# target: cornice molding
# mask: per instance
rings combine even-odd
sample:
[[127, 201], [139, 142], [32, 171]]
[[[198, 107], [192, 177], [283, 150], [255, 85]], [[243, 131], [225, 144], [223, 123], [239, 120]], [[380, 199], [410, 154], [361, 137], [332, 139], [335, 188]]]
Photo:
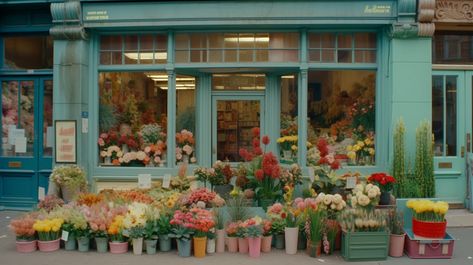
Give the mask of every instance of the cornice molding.
[[473, 23], [473, 1], [469, 0], [437, 0], [436, 3], [434, 22], [460, 22]]
[[50, 7], [54, 26], [50, 30], [50, 34], [54, 39], [61, 40], [83, 40], [87, 39], [87, 34], [82, 24], [81, 17], [81, 6], [79, 0], [73, 0], [73, 1], [58, 3], [52, 3]]

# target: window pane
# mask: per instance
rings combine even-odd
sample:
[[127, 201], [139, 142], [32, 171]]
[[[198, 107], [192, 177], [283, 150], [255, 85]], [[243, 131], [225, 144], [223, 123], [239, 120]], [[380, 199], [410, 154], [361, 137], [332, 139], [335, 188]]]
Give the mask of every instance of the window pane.
[[322, 34], [321, 35], [321, 40], [322, 48], [335, 48], [335, 34], [331, 33], [324, 33]]
[[456, 156], [457, 152], [457, 76], [447, 76], [446, 79], [446, 140], [447, 156]]
[[237, 48], [238, 46], [238, 34], [224, 34], [224, 44], [225, 48]]
[[[24, 150], [19, 151], [17, 147], [15, 151], [17, 156], [33, 156], [34, 148], [34, 121], [35, 123], [34, 115], [35, 89], [34, 85], [34, 81], [21, 81], [20, 84], [21, 87], [20, 104], [19, 128], [17, 129], [23, 130], [23, 137], [19, 138], [25, 138], [27, 148], [25, 153]], [[18, 140], [18, 134], [15, 139]]]
[[110, 65], [111, 63], [111, 53], [109, 52], [100, 52], [100, 64], [106, 65]]
[[222, 49], [224, 43], [223, 34], [219, 33], [210, 33], [208, 34], [209, 42], [209, 47], [212, 49]]
[[297, 161], [297, 150], [298, 128], [297, 123], [298, 101], [297, 75], [293, 74], [291, 75], [286, 75], [281, 77], [281, 112], [280, 137], [278, 141], [280, 157], [281, 162], [291, 164]]
[[[337, 161], [343, 164], [352, 165], [375, 165], [375, 93], [376, 75], [375, 71], [338, 70], [340, 71], [310, 71], [308, 81], [308, 137], [309, 147], [307, 160], [309, 165], [316, 165], [322, 163]], [[327, 149], [320, 150], [320, 145], [327, 145]]]
[[250, 149], [252, 146], [253, 137], [252, 130], [260, 127], [260, 101], [256, 100], [217, 100], [217, 159], [223, 161], [237, 162], [243, 160], [239, 155], [239, 151], [241, 148]]
[[224, 62], [236, 62], [237, 60], [237, 50], [224, 50]]
[[335, 62], [335, 50], [333, 49], [326, 49], [322, 50], [322, 62]]
[[444, 136], [444, 104], [443, 81], [443, 76], [433, 76], [432, 85], [432, 129], [434, 136], [435, 141], [434, 154], [437, 156], [443, 156], [444, 150], [443, 146]]
[[255, 41], [254, 34], [250, 33], [242, 33], [240, 34], [239, 35], [239, 48], [242, 49], [251, 49], [255, 47]]
[[105, 50], [109, 51], [112, 50], [116, 50], [121, 51], [122, 49], [122, 36], [118, 35], [107, 35], [105, 36], [101, 36], [100, 41], [100, 49], [105, 51]]
[[212, 77], [212, 89], [217, 90], [265, 90], [265, 85], [266, 79], [264, 74], [213, 74]]
[[309, 61], [312, 62], [319, 62], [321, 61], [321, 57], [320, 56], [321, 50], [317, 49], [313, 50], [309, 50]]
[[140, 50], [153, 50], [154, 48], [154, 36], [150, 35], [142, 35], [144, 36], [140, 36]]
[[339, 34], [338, 37], [338, 48], [352, 48], [352, 35], [350, 34]]
[[253, 60], [253, 50], [240, 50], [239, 53], [239, 61], [242, 62], [252, 62]]
[[16, 81], [3, 81], [2, 84], [2, 156], [15, 156], [14, 141], [15, 139], [14, 134], [18, 124], [18, 103], [19, 83]]
[[310, 49], [313, 48], [321, 48], [321, 35], [316, 33], [309, 33], [308, 35], [309, 45], [308, 45]]
[[436, 34], [433, 39], [433, 63], [442, 64], [473, 64], [473, 36], [467, 34], [463, 35], [440, 34]]
[[352, 61], [352, 51], [350, 50], [338, 50], [337, 54], [338, 58], [338, 62], [341, 63], [351, 63]]
[[267, 33], [257, 33], [255, 37], [255, 47], [259, 49], [268, 49], [269, 47], [269, 41], [270, 35]]
[[206, 36], [203, 34], [190, 34], [190, 39], [191, 49], [193, 49], [206, 48], [207, 46], [206, 40]]
[[53, 67], [53, 42], [51, 36], [16, 36], [14, 37], [4, 37], [4, 63], [3, 68], [10, 69], [48, 69]]
[[176, 163], [190, 163], [192, 164], [197, 162], [196, 152], [195, 131], [195, 114], [196, 110], [195, 106], [196, 88], [196, 81], [194, 77], [188, 76], [177, 75], [176, 80], [176, 116]]
[[355, 63], [376, 63], [376, 51], [372, 50], [355, 50]]
[[[158, 72], [112, 72], [99, 74], [99, 91], [100, 95], [99, 116], [99, 160], [101, 166], [165, 166], [167, 145], [166, 137], [167, 119], [167, 96], [168, 82], [166, 73]], [[155, 157], [159, 155], [159, 161]]]
[[261, 62], [268, 61], [269, 59], [269, 51], [267, 50], [256, 50], [256, 60], [257, 62]]
[[186, 51], [176, 51], [176, 62], [179, 63], [185, 63], [189, 61], [189, 53], [186, 49]]
[[53, 140], [53, 118], [52, 114], [53, 104], [53, 80], [45, 80], [43, 84], [43, 129], [42, 127], [43, 135], [43, 156], [52, 156]]
[[355, 47], [356, 49], [361, 48], [376, 48], [376, 33], [355, 33]]
[[175, 48], [178, 49], [189, 49], [189, 34], [176, 34], [175, 37]]
[[223, 52], [222, 50], [210, 50], [209, 53], [209, 62], [222, 62]]

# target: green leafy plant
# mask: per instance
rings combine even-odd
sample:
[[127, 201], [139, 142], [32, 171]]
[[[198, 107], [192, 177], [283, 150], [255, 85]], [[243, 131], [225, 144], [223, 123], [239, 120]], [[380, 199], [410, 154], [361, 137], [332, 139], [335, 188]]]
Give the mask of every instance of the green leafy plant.
[[271, 225], [271, 231], [273, 235], [281, 234], [284, 233], [285, 227], [286, 227], [286, 223], [285, 219], [273, 219]]
[[240, 221], [248, 219], [249, 215], [249, 211], [245, 197], [241, 194], [237, 194], [239, 195], [233, 196], [227, 202], [227, 209], [229, 216], [229, 221], [234, 222]]
[[431, 197], [435, 197], [435, 182], [434, 178], [433, 155], [433, 140], [431, 128], [431, 124], [426, 121], [420, 124], [416, 131], [416, 152], [415, 167], [414, 172], [416, 181], [419, 186], [420, 197], [428, 198]]
[[323, 236], [323, 232], [324, 224], [326, 216], [326, 211], [325, 211], [321, 209], [315, 209], [309, 208], [307, 214], [307, 218], [306, 233], [307, 237], [312, 243], [316, 243], [321, 241]]
[[297, 221], [297, 219], [292, 212], [289, 211], [287, 215], [285, 220], [286, 224], [286, 227], [293, 228], [298, 226]]
[[399, 212], [395, 210], [390, 210], [388, 215], [388, 219], [389, 227], [391, 234], [400, 235], [404, 234], [403, 225], [404, 227], [404, 221], [403, 212]]
[[158, 221], [158, 235], [160, 236], [165, 235], [169, 235], [171, 232], [172, 231], [170, 221], [171, 221], [171, 217], [169, 215], [165, 214], [164, 214], [162, 215], [161, 215], [159, 220]]
[[221, 230], [225, 228], [224, 212], [222, 209], [218, 208], [214, 208], [213, 211], [214, 213], [215, 227], [217, 230]]
[[406, 161], [405, 138], [405, 125], [402, 119], [400, 119], [397, 124], [395, 129], [393, 139], [393, 147], [394, 151], [393, 152], [392, 173], [393, 177], [397, 180], [394, 190], [396, 197], [405, 197], [407, 192], [406, 189], [407, 176], [406, 175]]
[[106, 104], [99, 104], [99, 128], [100, 132], [104, 132], [108, 131], [113, 128], [115, 128], [117, 123], [116, 112], [113, 106]]
[[176, 225], [178, 226], [174, 226], [171, 228], [171, 232], [168, 237], [175, 238], [178, 240], [190, 240], [193, 234], [192, 230], [189, 229], [182, 226]]

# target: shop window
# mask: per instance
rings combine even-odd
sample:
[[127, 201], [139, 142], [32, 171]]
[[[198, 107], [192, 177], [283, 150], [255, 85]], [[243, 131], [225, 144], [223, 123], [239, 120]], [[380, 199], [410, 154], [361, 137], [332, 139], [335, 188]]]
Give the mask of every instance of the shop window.
[[47, 156], [51, 157], [53, 149], [53, 117], [52, 113], [53, 107], [53, 80], [44, 80], [43, 83], [43, 124], [42, 128], [43, 132], [43, 156]]
[[175, 35], [176, 45], [176, 62], [181, 63], [197, 63], [208, 62], [217, 63], [240, 62], [295, 62], [299, 61], [299, 33], [284, 32], [282, 33], [179, 33]]
[[8, 69], [53, 69], [53, 42], [51, 36], [7, 36], [3, 38], [4, 40], [4, 59], [3, 68]]
[[146, 35], [105, 35], [100, 37], [100, 64], [104, 65], [137, 64], [163, 64], [167, 62], [167, 35], [163, 34], [150, 34]]
[[432, 83], [432, 132], [434, 135], [434, 156], [455, 156], [457, 152], [457, 76], [433, 76]]
[[432, 48], [433, 56], [433, 64], [473, 64], [473, 37], [470, 32], [462, 35], [458, 34], [455, 35], [451, 34], [444, 34], [442, 31], [434, 36], [433, 41], [433, 50]]
[[176, 80], [176, 155], [176, 163], [186, 163], [193, 164], [197, 163], [196, 148], [196, 137], [195, 133], [196, 123], [196, 81], [195, 77], [189, 76], [177, 75]]
[[162, 167], [166, 166], [167, 134], [167, 93], [168, 85], [166, 73], [158, 72], [108, 72], [99, 74], [99, 137], [98, 141], [100, 166], [143, 166]]
[[212, 89], [215, 90], [264, 90], [266, 86], [266, 79], [264, 74], [213, 74], [212, 77]]
[[308, 165], [328, 164], [334, 167], [339, 164], [354, 166], [375, 165], [375, 93], [376, 75], [375, 71], [359, 70], [337, 70], [335, 71], [310, 71], [308, 78], [308, 142], [307, 161]]
[[297, 114], [298, 110], [298, 85], [296, 73], [291, 75], [287, 75], [281, 76], [280, 82], [281, 86], [281, 101], [280, 134], [280, 138], [277, 140], [281, 161], [283, 163], [291, 164], [297, 162], [298, 136]]
[[376, 63], [376, 33], [308, 33], [308, 57], [309, 62], [326, 63]]

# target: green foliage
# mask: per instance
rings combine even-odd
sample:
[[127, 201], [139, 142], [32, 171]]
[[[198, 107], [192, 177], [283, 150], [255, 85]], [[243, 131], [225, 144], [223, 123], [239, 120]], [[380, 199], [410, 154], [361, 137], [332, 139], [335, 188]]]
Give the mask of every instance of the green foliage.
[[169, 237], [178, 239], [179, 240], [190, 240], [192, 236], [193, 233], [191, 229], [185, 228], [181, 226], [176, 226], [171, 228], [171, 232], [169, 235]]
[[156, 239], [158, 236], [159, 227], [158, 220], [148, 220], [145, 225], [144, 230], [144, 235], [145, 239]]
[[271, 231], [273, 235], [281, 234], [285, 232], [284, 231], [286, 226], [286, 220], [284, 219], [273, 219], [271, 225]]
[[182, 113], [178, 113], [176, 121], [176, 131], [180, 131], [184, 129], [194, 132], [195, 130], [195, 108], [193, 107], [187, 107]]
[[99, 104], [99, 131], [102, 132], [106, 132], [115, 127], [117, 124], [116, 112], [113, 106], [106, 104]]
[[231, 198], [227, 201], [227, 208], [230, 219], [228, 220], [231, 222], [235, 222], [245, 220], [249, 218], [250, 214], [245, 197], [243, 195], [239, 195]]
[[219, 230], [221, 230], [225, 228], [224, 217], [224, 211], [220, 208], [215, 208], [213, 209], [215, 220], [215, 228]]
[[404, 221], [403, 212], [398, 212], [395, 210], [389, 210], [388, 221], [391, 234], [400, 235], [404, 234], [403, 225], [404, 227]]
[[431, 124], [426, 121], [420, 124], [416, 131], [416, 155], [414, 172], [416, 181], [419, 188], [419, 193], [420, 197], [428, 198], [435, 197], [435, 183], [434, 178], [433, 155], [433, 140], [431, 128]]
[[286, 227], [292, 228], [297, 227], [297, 220], [295, 216], [290, 212], [289, 212], [286, 217]]
[[169, 215], [163, 214], [162, 214], [159, 219], [157, 225], [158, 223], [158, 234], [161, 235], [167, 235], [171, 233], [171, 223], [170, 225], [171, 218]]
[[314, 243], [316, 242], [320, 242], [322, 240], [323, 232], [324, 225], [326, 216], [326, 211], [319, 209], [317, 210], [309, 209], [307, 219], [308, 224], [306, 232], [309, 240]]
[[401, 198], [406, 197], [406, 189], [409, 187], [406, 187], [406, 161], [405, 138], [405, 125], [401, 117], [401, 119], [398, 122], [395, 129], [394, 136], [393, 147], [394, 151], [393, 152], [392, 175], [396, 180], [396, 183], [394, 191], [396, 197], [400, 197]]

